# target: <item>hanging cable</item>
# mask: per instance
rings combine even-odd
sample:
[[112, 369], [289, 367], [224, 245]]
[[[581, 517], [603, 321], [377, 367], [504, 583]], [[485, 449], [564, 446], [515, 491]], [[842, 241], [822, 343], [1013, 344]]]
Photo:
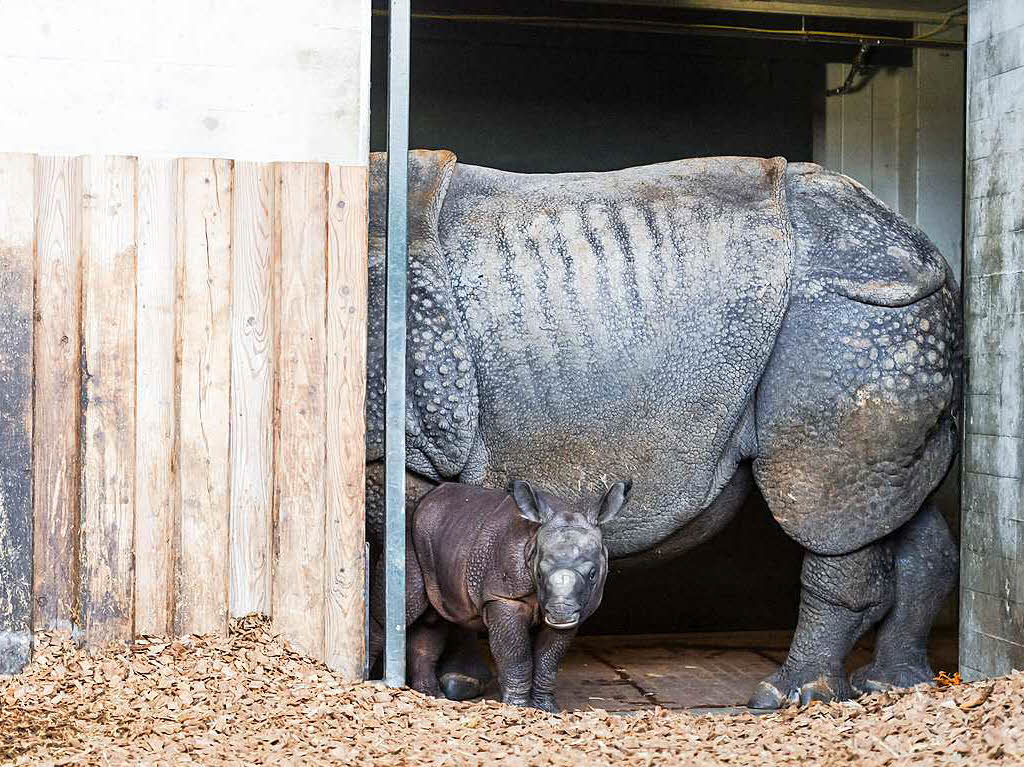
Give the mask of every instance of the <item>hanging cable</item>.
[[844, 82], [841, 86], [826, 91], [826, 96], [829, 97], [844, 95], [855, 91], [862, 87], [870, 78], [870, 76], [866, 78], [854, 88], [854, 83], [859, 74], [867, 70], [865, 63], [872, 46], [863, 43], [859, 48], [855, 56], [849, 72]]

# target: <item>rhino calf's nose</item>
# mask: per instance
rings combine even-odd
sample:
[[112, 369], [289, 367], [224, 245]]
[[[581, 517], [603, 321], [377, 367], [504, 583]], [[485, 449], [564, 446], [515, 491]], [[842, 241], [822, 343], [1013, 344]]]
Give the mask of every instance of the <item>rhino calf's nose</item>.
[[549, 580], [551, 596], [570, 596], [573, 592], [577, 576], [574, 571], [567, 569], [560, 569], [551, 574]]

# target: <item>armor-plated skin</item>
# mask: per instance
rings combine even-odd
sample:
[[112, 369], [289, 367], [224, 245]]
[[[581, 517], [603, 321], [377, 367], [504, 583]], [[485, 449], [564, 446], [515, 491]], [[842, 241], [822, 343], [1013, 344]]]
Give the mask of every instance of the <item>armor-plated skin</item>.
[[[751, 703], [774, 708], [793, 701], [850, 697], [855, 690], [843, 669], [846, 655], [862, 632], [879, 623], [877, 658], [852, 679], [860, 690], [931, 679], [923, 648], [933, 618], [955, 582], [958, 552], [929, 497], [946, 474], [956, 449], [955, 416], [959, 405], [961, 329], [958, 289], [943, 259], [928, 239], [853, 180], [810, 164], [791, 164], [780, 158], [703, 158], [603, 173], [519, 174], [459, 164], [449, 151], [420, 151], [410, 156], [410, 212], [407, 469], [420, 482], [458, 481], [500, 488], [519, 476], [570, 500], [605, 477], [632, 476], [635, 482], [629, 506], [604, 532], [612, 557], [636, 560], [684, 552], [724, 526], [756, 484], [783, 530], [805, 548], [800, 618], [790, 655], [780, 671], [757, 688]], [[381, 518], [377, 481], [383, 434], [383, 157], [373, 156], [371, 166], [367, 437], [369, 530], [378, 541]], [[461, 698], [471, 685], [445, 690]]]
[[[609, 522], [625, 504], [629, 483], [615, 482], [603, 496], [569, 504], [522, 481], [513, 482], [512, 494], [465, 484], [444, 483], [423, 497], [409, 521], [407, 541], [407, 622], [409, 626], [409, 667], [412, 687], [427, 694], [441, 695], [435, 668], [450, 623], [472, 631], [487, 630], [504, 702], [555, 711], [554, 686], [558, 666], [578, 628], [600, 605], [607, 571], [608, 553], [603, 544], [600, 525]], [[378, 656], [382, 642], [383, 561], [375, 569], [372, 599], [371, 658]]]

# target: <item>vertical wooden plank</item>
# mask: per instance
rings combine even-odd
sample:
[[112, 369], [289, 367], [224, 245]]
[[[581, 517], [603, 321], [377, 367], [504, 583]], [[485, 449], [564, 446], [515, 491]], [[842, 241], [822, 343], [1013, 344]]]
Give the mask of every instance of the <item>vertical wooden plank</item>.
[[177, 338], [180, 349], [177, 459], [179, 504], [174, 630], [177, 634], [226, 632], [228, 608], [229, 536], [230, 298], [230, 250], [231, 162], [223, 160], [185, 160], [180, 162], [180, 276]]
[[31, 155], [0, 154], [0, 674], [18, 673], [29, 659], [31, 645], [33, 544], [32, 469], [32, 395], [34, 243], [34, 161]]
[[81, 569], [80, 619], [86, 640], [95, 643], [129, 639], [133, 629], [133, 574], [135, 387], [135, 194], [136, 166], [131, 157], [86, 157], [83, 162], [83, 346], [82, 393], [83, 429], [81, 451], [80, 565]]
[[365, 642], [364, 565], [365, 513], [365, 378], [367, 290], [367, 168], [330, 166], [328, 177], [327, 341], [326, 372], [326, 544], [325, 659], [329, 666], [351, 680], [363, 678]]
[[[859, 89], [840, 97], [843, 103], [842, 146], [842, 172], [856, 180], [869, 189], [872, 185], [872, 156], [873, 94], [874, 80]], [[844, 74], [848, 71], [849, 67], [844, 67]]]
[[230, 607], [232, 617], [253, 613], [270, 614], [271, 577], [270, 562], [273, 483], [273, 307], [272, 303], [273, 257], [274, 166], [240, 161], [234, 169], [232, 274], [231, 375], [231, 426]]
[[273, 598], [274, 626], [304, 652], [323, 659], [324, 642], [325, 512], [324, 483], [325, 449], [325, 400], [324, 396], [326, 284], [326, 167], [320, 164], [281, 163], [279, 167], [277, 210], [280, 241], [279, 272], [280, 288], [278, 362], [278, 428], [275, 469], [276, 505]]
[[172, 631], [173, 582], [174, 480], [175, 294], [177, 248], [176, 243], [176, 182], [175, 161], [166, 159], [139, 159], [138, 166], [137, 302], [136, 447], [136, 512], [135, 633], [166, 635]]
[[34, 629], [71, 631], [76, 615], [78, 564], [79, 403], [81, 272], [81, 161], [73, 157], [38, 157], [36, 161], [36, 318], [34, 348], [35, 404], [34, 443]]
[[899, 210], [899, 124], [900, 120], [899, 101], [899, 69], [882, 69], [872, 80], [872, 121], [870, 137], [871, 143], [871, 188], [873, 193], [894, 210]]
[[[825, 139], [822, 158], [815, 158], [816, 162], [833, 171], [842, 172], [843, 110], [843, 96], [830, 96], [826, 98], [825, 111]], [[826, 64], [826, 86], [829, 90], [843, 85], [849, 66], [835, 63]]]

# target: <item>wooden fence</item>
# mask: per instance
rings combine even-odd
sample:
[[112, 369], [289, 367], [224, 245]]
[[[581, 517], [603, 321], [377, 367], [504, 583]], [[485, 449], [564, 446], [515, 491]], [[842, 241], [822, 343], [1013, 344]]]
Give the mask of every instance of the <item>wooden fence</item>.
[[306, 163], [264, 164], [212, 159], [158, 160], [114, 156], [64, 157], [0, 154], [0, 672], [17, 671], [29, 655], [32, 631], [69, 630], [89, 644], [129, 639], [134, 635], [225, 632], [230, 616], [264, 612], [296, 646], [355, 678], [362, 674], [364, 647], [364, 426], [367, 206], [366, 168]]

